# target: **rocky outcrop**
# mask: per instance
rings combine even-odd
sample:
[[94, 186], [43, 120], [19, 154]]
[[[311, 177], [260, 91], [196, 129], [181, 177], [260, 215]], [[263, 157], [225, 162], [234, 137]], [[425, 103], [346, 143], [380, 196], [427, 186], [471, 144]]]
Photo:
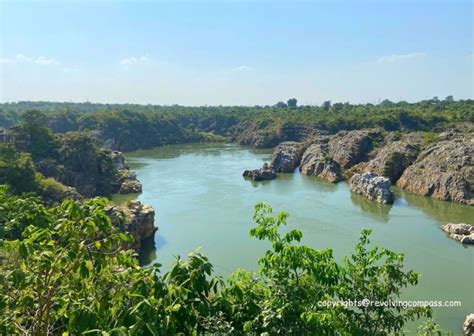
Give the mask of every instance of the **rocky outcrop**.
[[129, 167], [127, 163], [126, 162], [124, 154], [122, 152], [114, 150], [114, 151], [111, 152], [111, 157], [113, 162], [118, 170], [129, 170]]
[[120, 188], [118, 192], [120, 194], [142, 193], [142, 185], [137, 179], [133, 180], [127, 179], [121, 183]]
[[344, 169], [348, 169], [357, 164], [368, 159], [369, 153], [374, 148], [374, 141], [382, 139], [382, 136], [380, 132], [371, 130], [357, 130], [353, 131], [342, 131], [338, 133], [329, 140], [329, 154], [335, 162], [336, 162]]
[[458, 224], [449, 223], [442, 226], [441, 228], [444, 232], [448, 233], [450, 238], [458, 241], [464, 244], [474, 244], [474, 226], [472, 225], [462, 223]]
[[262, 119], [264, 120], [248, 121], [244, 121], [238, 124], [233, 130], [234, 137], [232, 136], [231, 140], [242, 145], [248, 145], [252, 147], [263, 148], [267, 148], [274, 147], [285, 141], [295, 141], [300, 142], [307, 138], [311, 134], [317, 132], [316, 128], [311, 125], [301, 124], [290, 122], [281, 124], [273, 119]]
[[142, 191], [142, 185], [138, 180], [136, 174], [132, 171], [123, 169], [118, 172], [119, 176], [119, 180], [117, 188], [119, 194], [141, 193]]
[[59, 204], [66, 199], [72, 199], [80, 202], [84, 198], [77, 191], [74, 187], [66, 186], [55, 180], [50, 178], [41, 181], [42, 187], [41, 196], [43, 200], [47, 205], [51, 206]]
[[105, 209], [106, 214], [111, 218], [113, 224], [123, 230], [131, 234], [135, 241], [128, 247], [133, 248], [138, 250], [140, 248], [140, 244], [142, 240], [152, 237], [157, 229], [154, 224], [155, 210], [150, 206], [137, 201], [132, 201], [122, 206], [107, 206]]
[[136, 173], [130, 170], [128, 165], [122, 152], [118, 151], [112, 151], [111, 156], [113, 163], [117, 169], [118, 173], [118, 181], [115, 187], [116, 192], [120, 194], [138, 193], [142, 192], [142, 185], [137, 178]]
[[470, 336], [474, 336], [474, 313], [467, 315], [465, 321], [463, 325], [463, 331], [465, 335]]
[[420, 154], [415, 162], [407, 168], [397, 182], [397, 186], [401, 188], [417, 194], [428, 196], [441, 200], [458, 202], [463, 204], [474, 205], [474, 138], [470, 138], [466, 136], [461, 138], [457, 137], [451, 140], [444, 140], [430, 146]]
[[364, 172], [371, 172], [377, 175], [384, 176], [390, 179], [393, 184], [398, 180], [408, 166], [412, 164], [416, 159], [419, 152], [419, 146], [416, 144], [412, 144], [405, 141], [392, 141], [394, 142], [389, 142], [378, 150], [374, 158], [367, 162], [361, 163], [360, 169]]
[[304, 144], [297, 142], [293, 142], [284, 142], [278, 145], [275, 149], [272, 157], [271, 166], [276, 172], [291, 173], [297, 168], [300, 163], [301, 159], [304, 149]]
[[393, 203], [394, 199], [394, 195], [390, 188], [391, 184], [390, 179], [370, 173], [365, 173], [363, 174], [357, 174], [353, 175], [349, 181], [350, 186], [350, 190], [356, 193], [364, 196], [373, 201], [384, 204], [389, 204]]
[[278, 134], [272, 133], [265, 130], [259, 130], [254, 132], [249, 131], [236, 137], [235, 141], [241, 145], [245, 145], [256, 148], [270, 148], [275, 146], [283, 140]]
[[318, 177], [333, 183], [343, 180], [343, 178], [340, 166], [329, 156], [327, 142], [321, 141], [319, 143], [313, 144], [307, 148], [302, 157], [300, 168], [301, 173], [305, 175]]
[[255, 181], [270, 180], [274, 179], [276, 176], [275, 170], [270, 167], [267, 163], [264, 163], [263, 167], [259, 169], [251, 170], [245, 170], [243, 174], [244, 179], [245, 178], [249, 178]]

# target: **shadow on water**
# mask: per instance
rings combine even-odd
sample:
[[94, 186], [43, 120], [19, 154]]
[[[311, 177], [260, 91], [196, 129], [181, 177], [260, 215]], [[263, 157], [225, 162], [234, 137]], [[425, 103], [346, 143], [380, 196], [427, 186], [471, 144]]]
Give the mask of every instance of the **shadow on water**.
[[134, 151], [126, 154], [127, 160], [133, 161], [134, 159], [146, 157], [148, 159], [157, 159], [164, 160], [177, 158], [181, 156], [190, 154], [194, 155], [211, 156], [219, 156], [223, 153], [229, 150], [235, 150], [238, 145], [217, 143], [218, 144], [206, 143], [192, 143], [190, 144], [168, 145]]
[[318, 177], [312, 176], [308, 176], [301, 174], [298, 170], [294, 172], [297, 177], [299, 175], [303, 179], [305, 184], [307, 183], [311, 185], [319, 191], [329, 192], [333, 192], [337, 190], [340, 186], [336, 183], [332, 183], [328, 181]]
[[157, 259], [157, 250], [165, 245], [166, 241], [164, 237], [159, 234], [155, 233], [153, 236], [146, 239], [142, 241], [138, 257], [139, 264], [143, 266], [145, 265], [149, 265]]
[[243, 177], [245, 181], [249, 182], [254, 188], [256, 188], [274, 183], [275, 183], [274, 180], [281, 181], [290, 181], [295, 179], [295, 174], [291, 173], [277, 173], [276, 178], [273, 180], [267, 180], [255, 181], [249, 178], [247, 178]]
[[254, 180], [243, 177], [242, 177], [243, 179], [252, 185], [253, 186], [251, 187], [258, 188], [262, 186], [270, 184], [273, 181], [269, 180], [255, 181]]
[[377, 220], [386, 223], [388, 222], [390, 218], [389, 214], [391, 209], [392, 209], [393, 205], [381, 204], [370, 200], [365, 197], [351, 192], [350, 197], [352, 204], [360, 208], [364, 213]]
[[472, 220], [467, 224], [474, 224], [474, 207], [450, 202], [437, 200], [426, 196], [422, 196], [401, 190], [398, 188], [393, 188], [396, 197], [403, 197], [407, 204], [406, 206], [415, 207], [419, 209], [428, 216], [443, 224], [448, 223], [457, 223], [466, 222], [466, 218], [471, 218]]

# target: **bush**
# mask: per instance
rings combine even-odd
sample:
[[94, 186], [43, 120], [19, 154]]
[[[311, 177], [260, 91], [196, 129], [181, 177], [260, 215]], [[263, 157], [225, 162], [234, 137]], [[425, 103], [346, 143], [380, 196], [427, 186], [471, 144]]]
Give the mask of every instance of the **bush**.
[[[281, 226], [285, 225], [288, 215], [283, 212], [274, 217], [269, 205], [257, 204], [254, 218], [256, 225], [251, 231], [251, 236], [269, 242], [271, 247], [259, 261], [259, 274], [238, 270], [226, 281], [213, 275], [213, 267], [207, 258], [197, 253], [191, 253], [186, 260], [177, 259], [170, 271], [161, 276], [159, 263], [149, 267], [140, 267], [130, 251], [123, 251], [123, 242], [130, 242], [131, 236], [118, 230], [104, 213], [105, 199], [92, 199], [81, 205], [70, 200], [53, 209], [46, 209], [34, 199], [24, 199], [22, 211], [29, 218], [15, 235], [3, 235], [2, 246], [8, 259], [1, 264], [0, 287], [0, 323], [4, 333], [58, 334], [62, 332], [119, 335], [154, 334], [158, 335], [222, 333], [233, 334], [250, 334], [386, 335], [401, 331], [407, 320], [430, 315], [430, 309], [414, 308], [402, 311], [393, 307], [351, 307], [337, 304], [322, 306], [317, 302], [344, 300], [386, 300], [398, 298], [401, 288], [417, 284], [417, 273], [403, 271], [403, 256], [384, 249], [369, 248], [369, 231], [364, 231], [353, 255], [340, 264], [335, 261], [331, 250], [316, 250], [300, 244], [302, 233], [296, 230], [281, 234]], [[16, 199], [5, 204], [0, 218], [2, 227], [13, 217], [20, 199]], [[0, 192], [0, 198], [9, 198], [4, 187]]]

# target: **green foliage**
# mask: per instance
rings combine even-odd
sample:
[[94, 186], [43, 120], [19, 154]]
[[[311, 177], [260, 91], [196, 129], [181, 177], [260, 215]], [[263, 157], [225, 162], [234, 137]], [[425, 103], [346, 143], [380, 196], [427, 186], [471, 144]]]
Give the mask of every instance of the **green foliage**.
[[293, 108], [297, 107], [297, 100], [296, 98], [292, 98], [287, 101], [287, 105], [289, 108]]
[[[108, 195], [117, 191], [119, 184], [119, 178], [116, 167], [112, 160], [110, 151], [102, 150], [99, 142], [88, 133], [82, 132], [70, 132], [63, 134], [54, 134], [48, 125], [48, 118], [45, 113], [33, 110], [23, 113], [23, 122], [9, 131], [10, 142], [0, 143], [0, 183], [5, 183], [10, 185], [12, 191], [17, 193], [33, 191], [37, 193], [41, 191], [35, 179], [36, 171], [49, 178], [53, 178], [59, 182], [76, 188], [78, 192], [88, 197], [98, 195]], [[45, 185], [52, 191], [51, 185]]]
[[19, 194], [27, 192], [36, 192], [40, 190], [36, 171], [30, 155], [25, 153], [19, 153], [12, 145], [0, 143], [0, 184], [7, 184], [12, 192], [16, 194]]
[[42, 158], [55, 156], [57, 145], [55, 138], [51, 130], [47, 124], [48, 116], [44, 113], [36, 110], [32, 110], [24, 113], [22, 117], [23, 122], [12, 130], [15, 145], [18, 151], [30, 153], [34, 161], [36, 161]]
[[117, 182], [119, 178], [116, 167], [113, 162], [110, 153], [100, 149], [94, 141], [88, 134], [71, 132], [60, 136], [60, 146], [58, 150], [58, 160], [62, 166], [57, 178], [64, 184], [76, 187], [79, 192], [85, 196], [104, 195], [108, 195], [114, 191], [114, 186]]
[[[130, 251], [123, 250], [122, 246], [133, 238], [114, 227], [104, 211], [106, 201], [100, 198], [90, 200], [81, 205], [70, 200], [55, 208], [45, 209], [37, 199], [13, 197], [0, 208], [0, 221], [2, 225], [1, 248], [4, 252], [0, 276], [0, 324], [3, 333], [25, 333], [37, 335], [69, 333], [75, 334], [140, 335], [252, 334], [385, 335], [401, 331], [406, 320], [430, 313], [429, 309], [401, 311], [392, 307], [352, 307], [339, 304], [321, 306], [320, 301], [357, 300], [364, 298], [372, 300], [384, 300], [397, 298], [402, 288], [416, 283], [417, 275], [411, 271], [403, 272], [403, 256], [383, 249], [369, 248], [368, 231], [364, 231], [353, 255], [342, 264], [335, 262], [331, 250], [316, 250], [300, 244], [302, 234], [299, 230], [281, 231], [289, 215], [281, 213], [274, 217], [270, 207], [262, 203], [257, 205], [254, 219], [257, 226], [251, 230], [251, 236], [269, 242], [270, 248], [260, 260], [258, 274], [238, 270], [226, 281], [214, 276], [212, 264], [199, 253], [191, 253], [186, 260], [177, 259], [170, 271], [161, 277], [158, 264], [146, 268], [140, 267]], [[27, 217], [18, 219], [21, 223], [14, 235], [5, 224], [17, 215], [18, 203], [24, 202], [21, 210]], [[0, 192], [0, 200], [8, 200], [9, 195], [4, 187]]]
[[91, 129], [100, 130], [101, 138], [108, 142], [114, 147], [123, 150], [129, 150], [141, 148], [152, 147], [167, 144], [175, 144], [190, 141], [189, 135], [178, 123], [175, 118], [165, 114], [151, 113], [139, 113], [120, 109], [113, 111], [103, 111], [83, 116], [78, 122], [82, 129]]
[[428, 132], [428, 131], [422, 133], [422, 146], [425, 147], [437, 142], [440, 141], [439, 134], [440, 133], [434, 132]]
[[93, 131], [108, 144], [119, 150], [131, 150], [168, 144], [183, 143], [202, 140], [198, 132], [205, 132], [226, 137], [241, 143], [255, 145], [250, 139], [261, 136], [270, 139], [257, 145], [262, 146], [272, 146], [276, 143], [287, 140], [299, 140], [306, 134], [317, 129], [333, 132], [344, 130], [379, 127], [389, 131], [439, 131], [451, 124], [470, 122], [474, 122], [474, 100], [455, 100], [447, 97], [445, 100], [431, 99], [415, 103], [383, 101], [380, 105], [368, 104], [332, 103], [328, 100], [320, 106], [297, 106], [297, 101], [293, 98], [286, 102], [279, 102], [274, 106], [201, 106], [197, 107], [121, 104], [110, 105], [106, 104], [76, 103], [28, 102], [0, 104], [0, 119], [12, 113], [19, 115], [30, 109], [37, 109], [47, 112], [48, 122], [56, 132], [88, 130]]
[[32, 223], [37, 227], [45, 227], [50, 220], [49, 213], [41, 203], [41, 201], [38, 197], [22, 195], [21, 197], [10, 194], [8, 187], [4, 185], [0, 187], [0, 239], [20, 239], [24, 229]]
[[451, 336], [454, 334], [453, 333], [445, 331], [436, 323], [430, 318], [425, 321], [418, 327], [417, 331], [417, 335], [420, 336]]
[[[404, 256], [385, 249], [376, 247], [368, 249], [370, 230], [363, 230], [360, 240], [356, 247], [355, 253], [351, 257], [344, 260], [344, 280], [338, 291], [338, 297], [345, 301], [351, 300], [359, 301], [368, 300], [368, 302], [395, 302], [400, 294], [400, 289], [418, 284], [418, 274], [412, 271], [404, 272], [403, 267]], [[361, 309], [349, 311], [347, 329], [352, 334], [368, 334], [372, 335], [383, 334], [388, 334], [401, 331], [406, 321], [416, 319], [422, 316], [430, 316], [430, 310], [420, 307], [405, 309], [399, 305], [390, 309], [375, 305], [370, 305]]]

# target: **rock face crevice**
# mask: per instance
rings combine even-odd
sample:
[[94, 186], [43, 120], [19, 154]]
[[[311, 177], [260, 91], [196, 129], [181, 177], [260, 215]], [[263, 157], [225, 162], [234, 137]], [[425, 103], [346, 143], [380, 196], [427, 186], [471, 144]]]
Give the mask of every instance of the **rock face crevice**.
[[155, 210], [150, 206], [137, 201], [131, 201], [125, 205], [119, 206], [114, 206], [110, 205], [105, 208], [106, 213], [114, 225], [124, 231], [129, 233], [133, 236], [134, 242], [129, 247], [138, 250], [140, 249], [141, 241], [153, 236], [157, 229], [154, 224]]
[[122, 194], [138, 193], [142, 192], [142, 185], [134, 172], [130, 170], [123, 153], [119, 151], [112, 151], [111, 158], [112, 156], [112, 161], [116, 167], [119, 175], [118, 182], [114, 189], [117, 193]]
[[422, 147], [426, 145], [425, 133], [415, 132], [405, 134], [387, 133], [374, 129], [365, 130], [341, 131], [334, 135], [315, 133], [302, 142], [289, 141], [280, 143], [274, 150], [270, 168], [245, 171], [244, 175], [255, 180], [272, 179], [280, 172], [289, 173], [298, 168], [303, 175], [318, 177], [334, 183], [344, 180], [354, 174], [370, 173], [380, 177], [384, 177], [401, 188], [420, 195], [429, 196], [440, 200], [457, 202], [474, 206], [474, 138], [472, 132], [451, 130], [429, 140], [436, 142], [422, 151]]
[[301, 162], [300, 171], [303, 175], [314, 176], [324, 179], [330, 182], [335, 183], [343, 180], [342, 171], [338, 163], [333, 160], [329, 155], [327, 142], [322, 141], [322, 142], [309, 146], [304, 153]]
[[361, 163], [359, 169], [362, 169], [362, 172], [371, 172], [375, 174], [389, 178], [392, 184], [395, 184], [407, 167], [409, 167], [417, 158], [419, 151], [419, 145], [413, 144], [403, 141], [393, 141], [380, 148], [377, 152], [374, 158], [367, 162]]
[[277, 172], [288, 173], [292, 173], [299, 166], [304, 149], [304, 145], [302, 143], [289, 141], [290, 142], [284, 142], [279, 144], [274, 150], [271, 163], [271, 167]]
[[440, 200], [456, 202], [469, 205], [474, 205], [474, 138], [464, 137], [441, 141], [429, 147], [421, 153], [416, 161], [410, 166], [405, 171], [397, 182], [397, 186], [401, 188], [420, 195], [429, 196]]
[[391, 184], [390, 180], [388, 178], [380, 176], [370, 173], [365, 173], [363, 174], [357, 174], [353, 175], [349, 181], [350, 186], [350, 190], [358, 194], [366, 197], [370, 200], [383, 204], [389, 204], [393, 203], [394, 199], [394, 193], [390, 190]]
[[348, 169], [361, 162], [367, 160], [370, 152], [374, 147], [374, 142], [382, 139], [382, 135], [379, 131], [369, 130], [356, 130], [354, 131], [342, 131], [331, 137], [328, 143], [328, 148], [329, 154], [333, 160], [339, 164], [344, 169]]

